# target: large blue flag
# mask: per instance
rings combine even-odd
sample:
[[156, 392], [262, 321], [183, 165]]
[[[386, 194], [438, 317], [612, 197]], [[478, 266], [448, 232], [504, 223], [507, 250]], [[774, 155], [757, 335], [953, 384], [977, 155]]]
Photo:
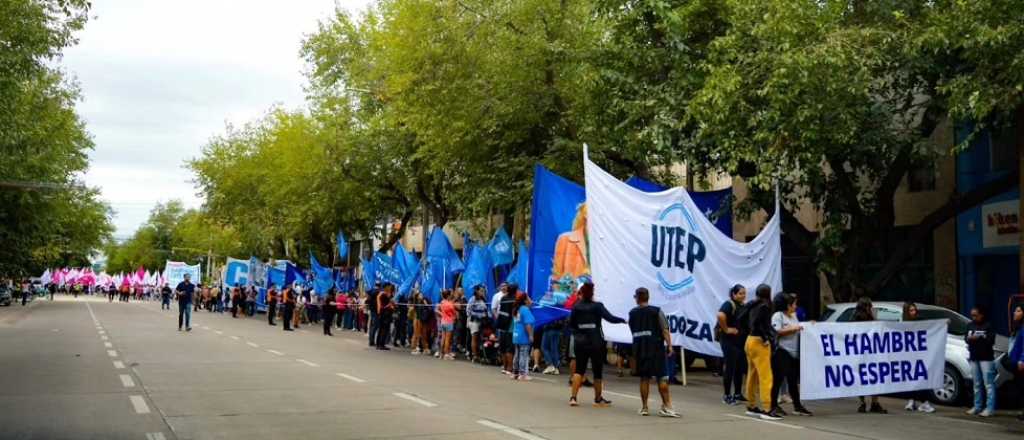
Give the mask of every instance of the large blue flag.
[[486, 297], [489, 302], [495, 290], [494, 277], [488, 249], [483, 247], [476, 247], [473, 252], [462, 276], [462, 286], [468, 302], [473, 296], [473, 291], [477, 285], [483, 285], [486, 289]]
[[373, 260], [368, 261], [364, 260], [360, 257], [362, 270], [362, 276], [363, 286], [364, 290], [369, 291], [375, 287], [376, 277], [376, 271], [373, 265], [374, 265]]
[[503, 227], [499, 227], [490, 243], [488, 244], [487, 248], [490, 254], [491, 261], [494, 266], [512, 264], [514, 260], [514, 245], [511, 239], [505, 231]]
[[446, 235], [441, 228], [434, 228], [428, 240], [421, 277], [421, 291], [430, 298], [433, 303], [437, 303], [442, 289], [451, 289], [454, 285], [456, 275], [464, 270], [465, 266], [452, 246]]
[[389, 256], [380, 252], [375, 252], [373, 256], [373, 265], [375, 272], [375, 281], [382, 283], [391, 283], [397, 285], [405, 281], [400, 272], [395, 266], [392, 257]]
[[507, 279], [507, 282], [517, 284], [521, 286], [526, 286], [528, 278], [529, 258], [529, 253], [524, 242], [520, 241], [518, 248], [519, 260], [513, 268]]
[[267, 279], [267, 288], [271, 287], [276, 286], [277, 290], [282, 290], [287, 282], [286, 275], [286, 271], [275, 267], [269, 267], [266, 271]]
[[314, 277], [313, 290], [320, 296], [326, 295], [334, 285], [335, 283], [332, 269], [321, 266], [313, 253], [310, 251], [310, 262]]
[[394, 254], [392, 258], [394, 266], [399, 270], [403, 281], [418, 272], [419, 268], [419, 260], [414, 254], [407, 251], [402, 245], [398, 245], [395, 249]]
[[342, 231], [339, 231], [337, 237], [337, 246], [339, 255], [339, 259], [346, 259], [349, 250], [347, 241]]
[[296, 265], [289, 262], [286, 266], [286, 276], [285, 283], [290, 285], [295, 282], [297, 282], [303, 285], [306, 285], [307, 279], [306, 273], [300, 268]]
[[335, 278], [335, 287], [341, 292], [349, 293], [357, 289], [355, 278], [351, 270], [339, 270]]

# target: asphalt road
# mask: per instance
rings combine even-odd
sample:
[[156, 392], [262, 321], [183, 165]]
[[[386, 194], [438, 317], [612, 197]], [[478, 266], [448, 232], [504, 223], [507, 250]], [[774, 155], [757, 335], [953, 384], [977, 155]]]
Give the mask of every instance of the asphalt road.
[[[539, 379], [529, 383], [509, 381], [496, 368], [408, 355], [407, 351], [378, 352], [367, 348], [365, 334], [336, 331], [334, 337], [323, 336], [318, 326], [289, 333], [267, 326], [264, 319], [232, 319], [229, 314], [194, 313], [192, 332], [177, 332], [177, 310], [161, 311], [158, 302], [108, 303], [105, 298], [59, 298], [53, 302], [42, 299], [25, 306], [0, 307], [0, 439], [327, 439], [410, 438], [439, 439], [651, 439], [655, 438], [748, 439], [867, 439], [1022, 438], [1024, 427], [1007, 411], [990, 420], [966, 417], [959, 408], [941, 408], [936, 414], [904, 413], [901, 400], [883, 399], [890, 415], [857, 415], [855, 399], [807, 403], [816, 417], [789, 417], [777, 423], [743, 417], [741, 408], [721, 405], [719, 380], [703, 372], [691, 372], [688, 387], [672, 386], [675, 408], [684, 415], [680, 420], [638, 416], [639, 399], [635, 379], [609, 378], [606, 396], [615, 403], [609, 408], [590, 408], [591, 390], [581, 390], [581, 408], [568, 408], [566, 376], [534, 376]], [[656, 393], [650, 407], [657, 409]]]

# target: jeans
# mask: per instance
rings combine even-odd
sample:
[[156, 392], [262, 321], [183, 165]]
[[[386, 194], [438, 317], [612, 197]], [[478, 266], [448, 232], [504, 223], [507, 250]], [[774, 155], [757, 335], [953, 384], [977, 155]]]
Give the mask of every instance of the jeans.
[[179, 329], [181, 329], [184, 323], [184, 327], [190, 327], [190, 321], [192, 309], [192, 304], [188, 303], [179, 303], [179, 317], [178, 319]]
[[996, 392], [995, 388], [996, 368], [993, 361], [970, 361], [973, 378], [974, 402], [974, 409], [979, 411], [984, 409], [994, 413], [996, 405]]
[[517, 344], [515, 347], [515, 353], [513, 365], [513, 373], [517, 375], [524, 376], [528, 376], [531, 345], [529, 344]]
[[562, 331], [553, 329], [544, 332], [541, 342], [541, 348], [545, 361], [548, 365], [556, 368], [560, 368], [560, 362], [561, 358], [560, 351], [560, 346]]
[[[171, 298], [167, 297], [162, 299], [161, 310], [165, 309], [170, 310], [170, 299]], [[110, 299], [111, 303], [113, 298], [111, 295]]]
[[351, 310], [346, 309], [344, 312], [344, 320], [343, 327], [347, 330], [353, 330], [355, 327], [355, 313]]

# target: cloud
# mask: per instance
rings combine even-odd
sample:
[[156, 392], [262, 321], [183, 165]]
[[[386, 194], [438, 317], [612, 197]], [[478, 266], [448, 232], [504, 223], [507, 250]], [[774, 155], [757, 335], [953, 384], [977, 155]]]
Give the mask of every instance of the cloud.
[[[161, 0], [95, 0], [90, 15], [94, 17], [80, 34], [80, 44], [65, 51], [63, 67], [78, 79], [85, 98], [77, 107], [97, 145], [91, 155], [91, 168], [84, 177], [87, 184], [101, 188], [103, 198], [117, 211], [115, 222], [118, 237], [128, 236], [145, 220], [155, 203], [181, 198], [187, 206], [196, 207], [202, 203], [192, 182], [192, 175], [182, 167], [185, 161], [199, 155], [201, 146], [211, 137], [222, 132], [227, 122], [238, 125], [259, 117], [275, 104], [295, 109], [304, 105], [304, 65], [298, 54], [303, 37], [316, 30], [317, 22], [331, 17], [336, 3], [322, 0], [278, 1], [183, 0], [172, 2]], [[338, 5], [353, 12], [363, 9], [369, 0], [346, 0]]]

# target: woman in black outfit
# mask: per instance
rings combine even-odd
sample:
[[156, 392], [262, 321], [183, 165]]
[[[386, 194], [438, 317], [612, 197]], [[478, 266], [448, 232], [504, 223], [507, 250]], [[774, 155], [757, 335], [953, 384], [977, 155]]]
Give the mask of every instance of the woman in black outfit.
[[325, 297], [322, 309], [323, 325], [323, 329], [324, 335], [333, 336], [331, 331], [334, 319], [336, 308], [336, 297], [335, 288], [330, 288]]
[[[857, 322], [874, 321], [875, 319], [872, 300], [865, 296], [861, 296], [858, 301], [851, 321]], [[878, 396], [871, 396], [871, 405], [869, 410], [866, 405], [865, 396], [859, 397], [860, 404], [858, 408], [858, 413], [864, 413], [869, 411], [872, 413], [887, 414], [887, 411], [879, 403]]]
[[747, 335], [742, 333], [737, 321], [737, 314], [746, 301], [747, 292], [744, 286], [737, 284], [730, 289], [729, 300], [723, 303], [717, 314], [719, 334], [719, 340], [723, 354], [723, 370], [722, 375], [724, 388], [723, 403], [730, 405], [735, 405], [745, 400], [742, 394], [743, 379], [746, 368], [746, 359], [744, 351], [744, 345]]
[[571, 406], [578, 406], [577, 397], [580, 388], [589, 362], [594, 373], [594, 389], [595, 393], [594, 406], [601, 407], [609, 406], [611, 402], [602, 397], [603, 368], [606, 356], [607, 345], [602, 330], [602, 319], [612, 323], [626, 323], [624, 319], [614, 316], [599, 302], [593, 301], [594, 291], [594, 285], [588, 282], [583, 284], [579, 290], [580, 300], [574, 305], [569, 318], [569, 326], [573, 334], [575, 348], [576, 366], [572, 379], [572, 394], [569, 402]]

